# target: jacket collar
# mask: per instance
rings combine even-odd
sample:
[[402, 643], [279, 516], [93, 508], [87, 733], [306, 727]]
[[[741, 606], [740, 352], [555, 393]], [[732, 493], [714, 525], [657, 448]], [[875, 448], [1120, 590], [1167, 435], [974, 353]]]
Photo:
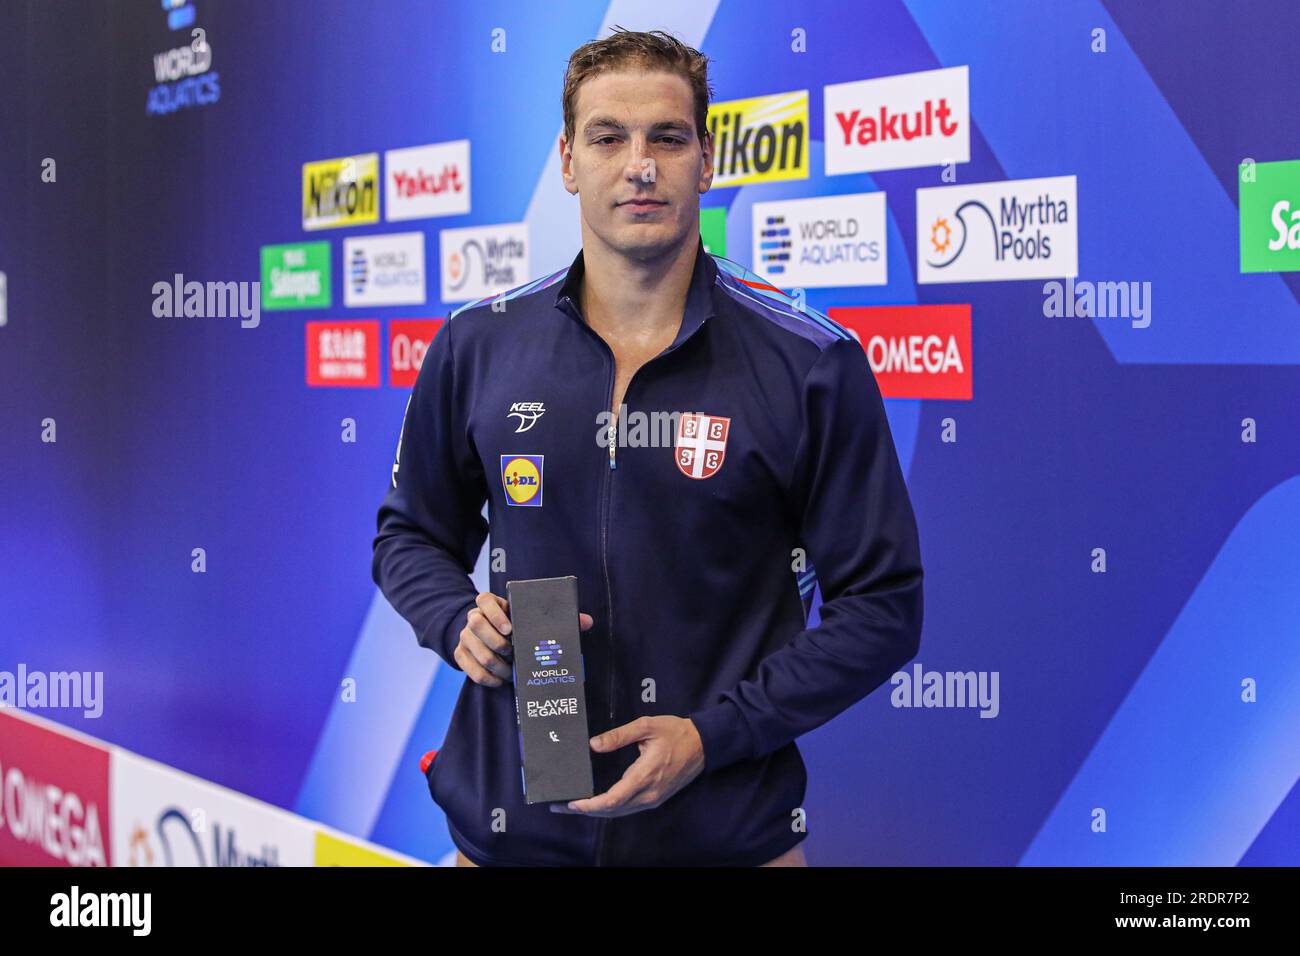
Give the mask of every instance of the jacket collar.
[[[665, 353], [676, 349], [695, 333], [714, 312], [712, 290], [717, 274], [717, 266], [712, 257], [706, 251], [701, 237], [698, 241], [697, 251], [681, 326], [673, 342], [665, 349]], [[585, 268], [583, 253], [581, 249], [569, 268], [565, 279], [558, 290], [555, 305], [559, 309], [585, 325], [586, 321], [579, 308], [581, 284]]]

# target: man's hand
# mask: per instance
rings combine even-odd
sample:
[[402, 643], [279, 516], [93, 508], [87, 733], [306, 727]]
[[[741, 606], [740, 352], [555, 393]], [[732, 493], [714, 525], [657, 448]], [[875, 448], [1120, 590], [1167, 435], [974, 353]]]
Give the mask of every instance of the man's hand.
[[[476, 596], [476, 607], [468, 612], [466, 625], [460, 632], [458, 645], [453, 653], [453, 660], [473, 682], [494, 688], [512, 680], [512, 664], [513, 648], [508, 636], [512, 629], [508, 614], [508, 600], [489, 592], [482, 592]], [[590, 629], [594, 620], [589, 614], [579, 613], [579, 626], [582, 631]]]
[[599, 752], [609, 752], [639, 741], [640, 755], [627, 769], [621, 779], [606, 792], [589, 798], [550, 805], [552, 812], [570, 812], [602, 817], [622, 816], [659, 806], [699, 775], [704, 767], [703, 744], [695, 724], [688, 718], [666, 716], [645, 716], [590, 739], [592, 749]]

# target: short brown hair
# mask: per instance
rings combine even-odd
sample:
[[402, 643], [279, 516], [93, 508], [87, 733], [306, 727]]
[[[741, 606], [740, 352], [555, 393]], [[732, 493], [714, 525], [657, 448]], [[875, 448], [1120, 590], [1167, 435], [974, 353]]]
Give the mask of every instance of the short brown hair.
[[584, 80], [608, 71], [631, 68], [652, 71], [660, 70], [678, 74], [688, 81], [693, 94], [697, 137], [703, 142], [707, 128], [708, 107], [712, 92], [707, 79], [708, 58], [664, 31], [632, 32], [616, 26], [611, 36], [586, 43], [573, 52], [568, 62], [563, 89], [562, 102], [566, 142], [573, 143], [576, 122], [575, 106], [578, 87]]

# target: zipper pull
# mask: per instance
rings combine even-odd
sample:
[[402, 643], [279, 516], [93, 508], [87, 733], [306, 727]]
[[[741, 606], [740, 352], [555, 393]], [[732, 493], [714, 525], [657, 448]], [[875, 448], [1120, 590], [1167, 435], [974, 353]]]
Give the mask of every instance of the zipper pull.
[[616, 435], [616, 429], [613, 423], [609, 427], [609, 439], [608, 443], [609, 449], [609, 465], [611, 470], [616, 469], [615, 453]]

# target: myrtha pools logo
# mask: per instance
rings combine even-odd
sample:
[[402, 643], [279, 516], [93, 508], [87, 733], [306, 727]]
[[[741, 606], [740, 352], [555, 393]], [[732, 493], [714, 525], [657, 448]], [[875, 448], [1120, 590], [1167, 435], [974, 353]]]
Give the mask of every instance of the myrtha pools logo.
[[1077, 275], [1077, 231], [1076, 178], [1060, 177], [917, 189], [917, 247], [918, 282], [929, 283], [1071, 277]]
[[131, 835], [129, 861], [131, 865], [199, 866], [232, 867], [264, 866], [269, 867], [279, 866], [278, 847], [264, 843], [256, 854], [237, 845], [235, 829], [213, 821], [210, 826], [210, 856], [205, 850], [206, 835], [197, 831], [188, 813], [175, 806], [164, 809], [156, 820], [154, 836], [161, 851], [161, 860], [152, 853], [150, 834], [137, 823]]

